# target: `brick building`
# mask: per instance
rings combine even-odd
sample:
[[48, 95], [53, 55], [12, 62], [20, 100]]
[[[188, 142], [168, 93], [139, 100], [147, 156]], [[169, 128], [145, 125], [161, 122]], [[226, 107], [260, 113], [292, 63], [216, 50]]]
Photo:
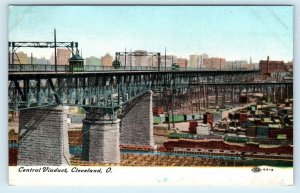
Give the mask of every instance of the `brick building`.
[[[22, 52], [16, 52], [18, 53], [14, 53], [14, 57], [12, 60], [12, 54], [10, 54], [10, 63], [19, 64], [30, 64], [30, 59], [27, 55], [26, 53]], [[15, 61], [12, 61], [13, 60]]]
[[289, 71], [288, 70], [288, 68], [286, 64], [282, 61], [273, 61], [269, 60], [269, 55], [267, 59], [268, 60], [260, 60], [259, 64], [259, 68], [262, 75], [263, 74], [268, 76], [272, 76], [272, 73], [285, 72]]
[[187, 66], [192, 67], [196, 67], [194, 68], [199, 67], [197, 68], [203, 67], [203, 60], [208, 58], [208, 55], [207, 54], [203, 54], [199, 55], [197, 54], [193, 54], [189, 56], [189, 65]]
[[68, 65], [69, 63], [69, 58], [71, 57], [71, 53], [69, 49], [65, 48], [57, 48], [57, 64], [60, 65]]
[[209, 69], [216, 69], [220, 70], [225, 68], [226, 66], [226, 59], [224, 58], [214, 57], [210, 57], [212, 58], [204, 58], [203, 61], [203, 67]]
[[112, 66], [112, 63], [113, 59], [111, 55], [107, 53], [105, 56], [101, 57], [101, 66]]
[[100, 65], [100, 63], [101, 63], [99, 58], [92, 56], [91, 57], [87, 57], [85, 60], [85, 64], [88, 65]]
[[186, 68], [188, 64], [188, 60], [184, 58], [178, 58], [177, 61], [180, 68]]

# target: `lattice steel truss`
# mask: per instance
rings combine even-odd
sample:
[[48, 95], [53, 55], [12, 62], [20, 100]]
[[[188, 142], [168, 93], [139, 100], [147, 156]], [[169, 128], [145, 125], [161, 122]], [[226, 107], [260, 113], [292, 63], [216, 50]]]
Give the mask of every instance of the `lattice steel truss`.
[[19, 73], [10, 73], [8, 90], [9, 100], [9, 111], [16, 111], [31, 108], [37, 108], [60, 104], [71, 106], [94, 107], [98, 108], [114, 110], [120, 107], [125, 103], [145, 92], [152, 90], [156, 92], [164, 92], [168, 89], [171, 93], [180, 90], [185, 93], [191, 85], [220, 81], [224, 83], [231, 81], [243, 81], [249, 75], [251, 78], [257, 71], [247, 72], [243, 71], [237, 72], [205, 71], [207, 72], [189, 72], [171, 71], [169, 72], [122, 72], [70, 73]]

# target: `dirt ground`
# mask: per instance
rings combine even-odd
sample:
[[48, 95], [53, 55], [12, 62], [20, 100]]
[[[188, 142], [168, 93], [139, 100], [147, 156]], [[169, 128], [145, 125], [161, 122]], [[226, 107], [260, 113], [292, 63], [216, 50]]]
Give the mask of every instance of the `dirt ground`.
[[[175, 128], [174, 128], [172, 123], [170, 123], [170, 126], [171, 130], [175, 130], [174, 129], [180, 132], [188, 132], [189, 124], [189, 122], [182, 122], [178, 123], [175, 123]], [[163, 127], [167, 129], [168, 128], [168, 124], [165, 123], [163, 124], [154, 125], [154, 127]]]

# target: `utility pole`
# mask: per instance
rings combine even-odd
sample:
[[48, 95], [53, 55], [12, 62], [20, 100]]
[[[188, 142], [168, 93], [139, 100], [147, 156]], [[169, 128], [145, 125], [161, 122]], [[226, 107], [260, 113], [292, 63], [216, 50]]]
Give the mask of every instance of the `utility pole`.
[[165, 72], [166, 70], [166, 46], [165, 48]]
[[160, 71], [161, 63], [161, 58], [160, 53], [157, 53], [157, 58], [158, 62], [157, 60], [158, 64], [158, 71]]
[[54, 50], [55, 64], [55, 72], [57, 72], [57, 59], [56, 46], [57, 48], [56, 41], [56, 29], [54, 29]]
[[167, 89], [166, 86], [164, 92], [165, 96], [166, 97], [164, 97], [166, 102], [166, 106], [167, 110], [166, 108], [168, 119], [168, 123], [167, 121], [168, 125], [168, 130], [170, 130], [171, 129], [170, 124], [170, 111], [169, 113], [170, 109], [170, 97], [169, 99]]
[[132, 50], [130, 48], [130, 71], [132, 67]]
[[173, 83], [175, 88], [175, 84], [174, 75], [173, 76], [173, 81], [171, 81], [171, 106], [172, 104], [171, 109], [172, 120], [172, 124], [173, 128], [175, 128], [174, 113], [174, 95], [173, 97], [174, 92]]
[[126, 67], [126, 57], [127, 53], [126, 50], [126, 46], [125, 48], [125, 57], [124, 55], [125, 59], [125, 69]]

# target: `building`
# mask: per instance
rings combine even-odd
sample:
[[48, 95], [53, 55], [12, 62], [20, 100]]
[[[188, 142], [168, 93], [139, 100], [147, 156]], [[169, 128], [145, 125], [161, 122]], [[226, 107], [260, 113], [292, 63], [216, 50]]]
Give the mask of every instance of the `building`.
[[12, 54], [10, 54], [10, 63], [15, 64], [30, 64], [30, 58], [28, 58], [27, 54], [23, 52], [18, 52], [13, 54], [14, 58], [12, 58]]
[[48, 64], [54, 64], [55, 63], [54, 58], [54, 54], [52, 52], [52, 54], [48, 61]]
[[178, 60], [177, 61], [180, 68], [186, 68], [188, 64], [188, 60], [184, 58], [178, 58]]
[[100, 65], [101, 64], [100, 60], [101, 59], [93, 56], [89, 57], [88, 56], [85, 60], [85, 65]]
[[162, 55], [161, 58], [161, 65], [164, 69], [165, 65], [167, 67], [172, 67], [172, 64], [177, 63], [178, 63], [178, 61], [177, 56], [169, 55]]
[[233, 61], [227, 61], [226, 64], [228, 65], [226, 65], [228, 69], [244, 69], [248, 70], [253, 69], [253, 65], [252, 64], [248, 64], [248, 61], [246, 60], [237, 60]]
[[57, 64], [60, 65], [68, 65], [69, 63], [69, 59], [71, 56], [71, 51], [67, 48], [57, 48]]
[[199, 60], [200, 62], [200, 55], [190, 55], [189, 58], [189, 67], [198, 67], [200, 63]]
[[156, 56], [148, 56], [147, 59], [147, 64], [152, 67], [158, 67], [158, 57]]
[[145, 50], [136, 50], [135, 52], [134, 50], [133, 57], [133, 65], [131, 66], [149, 66], [148, 61], [147, 51]]
[[290, 76], [288, 75], [291, 71], [292, 73], [292, 64], [288, 62], [289, 63], [284, 63], [284, 61], [273, 61], [269, 60], [269, 55], [267, 59], [268, 60], [261, 60], [259, 63], [259, 69], [264, 78], [272, 78], [279, 81], [283, 79], [283, 77]]
[[48, 64], [48, 60], [44, 57], [38, 58], [34, 57], [36, 58], [33, 58], [33, 64], [46, 64], [44, 65]]
[[203, 67], [203, 59], [209, 58], [208, 57], [208, 55], [206, 54], [199, 55], [197, 54], [192, 54], [194, 55], [190, 55], [189, 58], [189, 62], [188, 66], [191, 67], [195, 67], [196, 69], [196, 67], [200, 68]]
[[[132, 66], [151, 67], [158, 67], [158, 62], [159, 64], [158, 57], [155, 53], [149, 53], [145, 50], [136, 50], [132, 52], [127, 52], [126, 58], [125, 56], [126, 55], [122, 55], [118, 58], [121, 64], [121, 66]], [[160, 58], [165, 57], [161, 55]], [[123, 52], [122, 54], [124, 54]], [[126, 59], [126, 62], [125, 60]]]
[[293, 72], [293, 62], [290, 61], [286, 63], [287, 68], [289, 72]]
[[260, 72], [265, 75], [270, 76], [271, 76], [272, 73], [283, 72], [288, 72], [288, 68], [286, 64], [282, 61], [273, 61], [269, 60], [269, 55], [267, 59], [268, 60], [260, 60], [259, 65]]
[[214, 57], [210, 57], [212, 58], [204, 58], [203, 61], [203, 67], [209, 69], [221, 70], [226, 68], [226, 59], [224, 58]]
[[47, 65], [48, 64], [48, 60], [44, 57], [39, 58], [35, 57], [28, 57], [28, 64], [40, 64]]
[[113, 58], [110, 54], [107, 53], [105, 56], [101, 57], [101, 66], [112, 66]]

